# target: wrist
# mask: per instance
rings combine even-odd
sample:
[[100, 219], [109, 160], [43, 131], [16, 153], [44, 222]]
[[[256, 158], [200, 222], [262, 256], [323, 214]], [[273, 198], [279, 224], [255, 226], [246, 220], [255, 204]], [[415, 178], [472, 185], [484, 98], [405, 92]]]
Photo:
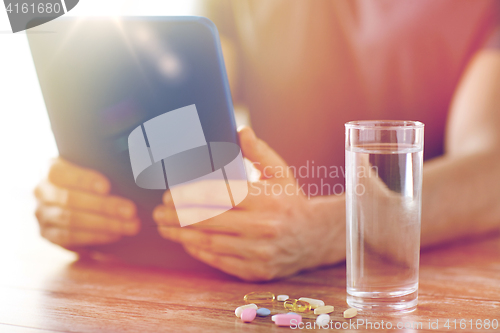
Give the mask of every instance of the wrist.
[[318, 256], [320, 259], [318, 266], [335, 264], [344, 261], [346, 257], [346, 226], [345, 203], [345, 195], [339, 196], [323, 196], [315, 197], [309, 200], [309, 209], [311, 216], [311, 221], [315, 221], [321, 231], [318, 241], [318, 246], [320, 251]]

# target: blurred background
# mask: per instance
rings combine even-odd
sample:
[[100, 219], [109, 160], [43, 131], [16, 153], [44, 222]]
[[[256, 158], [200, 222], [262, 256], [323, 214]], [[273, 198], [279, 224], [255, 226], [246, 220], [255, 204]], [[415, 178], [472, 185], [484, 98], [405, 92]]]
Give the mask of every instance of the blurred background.
[[[16, 252], [32, 260], [38, 255], [22, 247], [19, 240], [28, 238], [33, 242], [43, 242], [54, 258], [61, 257], [74, 258], [74, 254], [64, 251], [44, 240], [38, 234], [38, 226], [34, 216], [35, 202], [32, 192], [36, 184], [46, 175], [50, 159], [57, 156], [57, 149], [50, 129], [50, 125], [28, 44], [26, 32], [12, 33], [6, 12], [2, 7], [0, 14], [0, 147], [1, 154], [0, 159], [0, 207], [3, 217], [9, 217], [0, 222], [0, 241], [2, 249], [9, 249], [9, 252], [0, 251], [0, 257], [4, 263], [8, 260], [10, 251]], [[101, 15], [196, 15], [199, 4], [196, 0], [140, 0], [83, 0], [67, 15], [72, 16]]]

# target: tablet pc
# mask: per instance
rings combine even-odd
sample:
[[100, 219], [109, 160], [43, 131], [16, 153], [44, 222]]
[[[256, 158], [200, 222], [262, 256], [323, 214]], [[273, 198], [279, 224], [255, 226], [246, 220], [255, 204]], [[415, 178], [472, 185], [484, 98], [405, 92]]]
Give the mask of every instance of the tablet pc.
[[113, 194], [124, 196], [136, 202], [142, 223], [141, 233], [133, 238], [125, 237], [117, 243], [94, 247], [100, 251], [118, 253], [128, 258], [146, 254], [153, 255], [155, 245], [169, 243], [158, 235], [151, 214], [154, 207], [160, 203], [164, 190], [142, 189], [135, 184], [128, 149], [127, 140], [131, 131], [145, 122], [166, 112], [195, 104], [203, 128], [206, 141], [238, 143], [231, 96], [217, 30], [214, 24], [204, 17], [64, 17], [34, 28], [27, 34], [36, 70], [60, 156], [76, 164], [100, 171], [110, 179]]

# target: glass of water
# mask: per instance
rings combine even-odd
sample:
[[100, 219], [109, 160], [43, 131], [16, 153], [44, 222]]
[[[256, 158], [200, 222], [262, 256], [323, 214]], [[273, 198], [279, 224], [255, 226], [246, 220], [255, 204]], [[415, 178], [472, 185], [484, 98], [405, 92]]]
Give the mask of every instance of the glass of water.
[[415, 310], [418, 302], [418, 286], [420, 237], [424, 123], [413, 121], [377, 121], [355, 121], [346, 123], [346, 139], [345, 143], [346, 157], [346, 186], [347, 260], [347, 303], [351, 306], [362, 310], [379, 311], [399, 311], [407, 312]]

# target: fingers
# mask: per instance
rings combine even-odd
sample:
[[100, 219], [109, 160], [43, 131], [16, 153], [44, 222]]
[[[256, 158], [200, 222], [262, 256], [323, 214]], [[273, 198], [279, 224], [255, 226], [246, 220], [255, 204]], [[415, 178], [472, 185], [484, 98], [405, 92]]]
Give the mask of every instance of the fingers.
[[106, 177], [95, 171], [77, 166], [66, 161], [61, 158], [56, 158], [52, 163], [47, 180], [43, 181], [35, 188], [35, 195], [40, 203], [35, 213], [40, 224], [40, 230], [43, 237], [56, 244], [68, 248], [99, 244], [105, 244], [119, 240], [124, 235], [134, 235], [138, 233], [140, 226], [140, 222], [136, 217], [136, 207], [132, 201], [119, 197], [106, 195], [110, 192], [110, 182]]
[[136, 214], [136, 208], [134, 203], [130, 200], [114, 196], [108, 196], [58, 187], [48, 181], [42, 181], [35, 190], [35, 196], [41, 201], [47, 204], [60, 206], [68, 208], [87, 211], [104, 214], [111, 217], [115, 217], [125, 219], [132, 219]]
[[245, 260], [237, 257], [225, 255], [221, 255], [206, 251], [195, 246], [184, 246], [186, 251], [195, 258], [205, 263], [229, 274], [234, 275], [244, 280], [251, 281], [264, 281], [272, 279], [275, 276], [273, 270], [267, 270], [265, 265], [261, 265], [257, 262]]
[[121, 238], [121, 235], [117, 234], [98, 233], [81, 230], [72, 230], [64, 228], [60, 228], [55, 226], [53, 227], [49, 227], [41, 228], [41, 236], [53, 243], [61, 246], [67, 248], [82, 246], [92, 245], [105, 244], [117, 241]]
[[271, 260], [273, 256], [271, 248], [256, 239], [251, 239], [216, 233], [210, 233], [195, 229], [186, 228], [160, 227], [158, 230], [163, 237], [176, 242], [181, 243], [186, 246], [195, 246], [200, 249], [217, 254], [228, 255], [246, 259], [257, 260], [265, 262]]
[[37, 207], [36, 214], [37, 218], [40, 223], [42, 229], [53, 227], [64, 229], [70, 229], [74, 231], [81, 231], [102, 233], [120, 235], [133, 235], [137, 234], [140, 228], [139, 220], [135, 219], [129, 220], [123, 220], [112, 218], [106, 216], [75, 210], [49, 205], [41, 204]]
[[107, 194], [110, 190], [110, 182], [105, 176], [98, 172], [90, 169], [80, 167], [68, 162], [61, 158], [56, 158], [53, 162], [50, 168], [48, 178], [52, 183], [59, 186], [77, 189], [100, 194]]
[[[250, 212], [244, 212], [237, 210], [230, 210], [210, 219], [193, 224], [182, 229], [189, 228], [238, 235], [244, 235], [249, 238], [274, 238], [278, 236], [279, 232], [276, 224], [262, 217], [258, 217], [254, 214]], [[179, 227], [179, 223], [176, 211], [165, 206], [157, 206], [154, 211], [153, 216], [159, 227]], [[210, 215], [204, 212], [209, 208], [197, 207], [193, 207], [180, 210], [183, 216], [191, 215], [194, 220], [199, 216], [205, 216]]]
[[279, 173], [281, 178], [291, 179], [293, 173], [288, 172], [288, 166], [284, 160], [271, 148], [262, 140], [258, 139], [252, 129], [248, 127], [243, 127], [239, 129], [239, 137], [243, 155], [252, 162], [255, 167], [259, 170], [264, 178], [269, 178]]

